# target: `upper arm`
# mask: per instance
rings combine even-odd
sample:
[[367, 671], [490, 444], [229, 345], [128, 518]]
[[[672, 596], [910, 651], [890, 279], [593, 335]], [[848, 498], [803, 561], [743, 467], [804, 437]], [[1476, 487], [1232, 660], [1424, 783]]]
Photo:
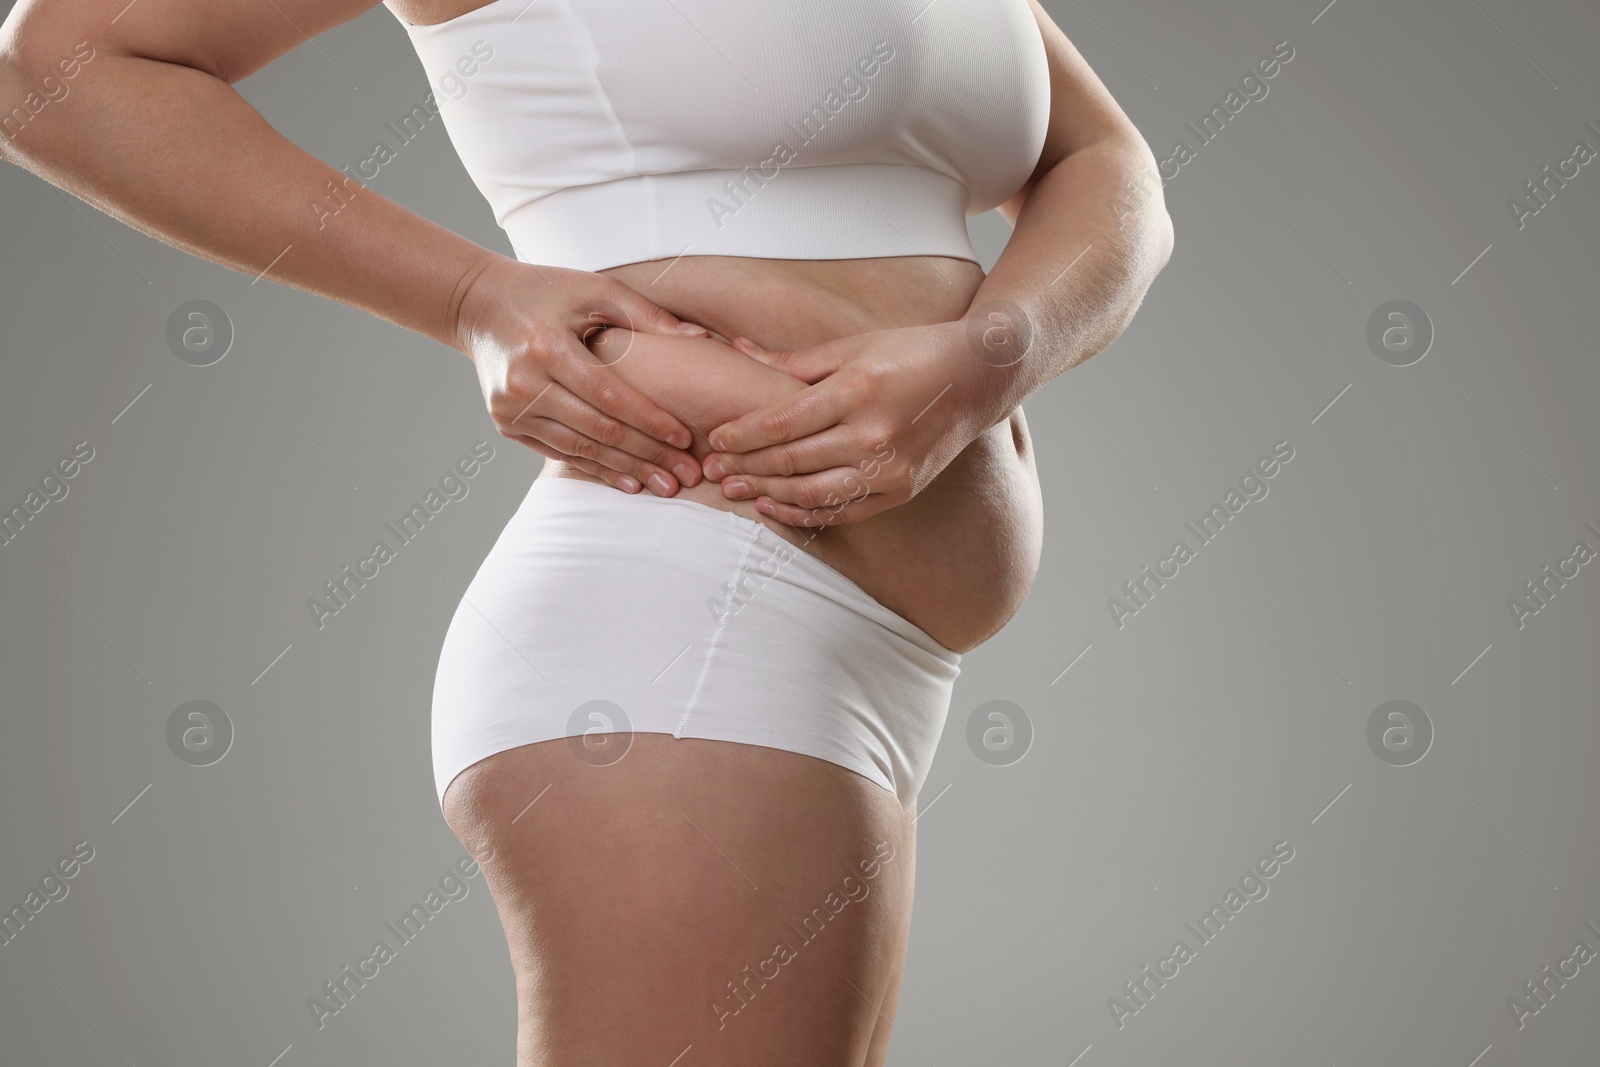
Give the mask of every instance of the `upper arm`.
[[231, 84], [237, 82], [305, 41], [376, 6], [377, 0], [19, 0], [0, 29], [0, 60], [18, 65], [53, 68], [58, 60], [71, 56], [78, 43], [86, 41], [97, 53], [155, 60], [196, 68]]
[[1133, 143], [1147, 151], [1142, 136], [1083, 57], [1036, 0], [1029, 0], [1043, 39], [1049, 74], [1049, 117], [1043, 148], [1036, 169], [1021, 189], [998, 210], [1014, 223], [1024, 201], [1038, 181], [1064, 158], [1091, 145], [1112, 139]]

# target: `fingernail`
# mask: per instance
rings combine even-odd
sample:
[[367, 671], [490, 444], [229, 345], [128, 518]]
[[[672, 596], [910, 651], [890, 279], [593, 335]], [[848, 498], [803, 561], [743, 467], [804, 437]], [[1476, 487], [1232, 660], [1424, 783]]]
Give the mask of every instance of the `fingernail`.
[[641, 487], [639, 482], [631, 477], [627, 476], [622, 476], [618, 481], [618, 487], [624, 491], [630, 493], [637, 493]]
[[722, 485], [725, 496], [732, 498], [742, 498], [749, 495], [751, 491], [750, 485], [742, 479], [732, 479], [723, 482]]
[[675, 431], [667, 437], [667, 442], [674, 447], [686, 449], [691, 445], [691, 439], [689, 435], [682, 431]]
[[682, 484], [687, 485], [691, 485], [695, 483], [697, 479], [697, 473], [693, 467], [686, 463], [680, 463], [672, 468], [674, 473]]
[[652, 472], [647, 479], [652, 489], [660, 496], [669, 496], [673, 491], [672, 483], [662, 472]]
[[725, 438], [713, 430], [713, 434], [708, 438], [709, 442], [713, 448], [721, 451], [726, 449], [726, 445]]
[[718, 481], [722, 480], [728, 473], [720, 459], [713, 456], [709, 458], [701, 465], [706, 477], [711, 480]]
[[679, 322], [678, 327], [679, 331], [689, 335], [695, 336], [706, 335], [708, 332], [705, 328], [696, 324], [687, 322]]

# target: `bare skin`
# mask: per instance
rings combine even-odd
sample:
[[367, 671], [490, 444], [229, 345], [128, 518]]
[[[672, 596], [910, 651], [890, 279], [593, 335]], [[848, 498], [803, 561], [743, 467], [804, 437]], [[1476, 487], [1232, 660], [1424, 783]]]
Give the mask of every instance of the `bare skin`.
[[[569, 1064], [668, 1064], [688, 1049], [681, 1063], [727, 1067], [744, 1065], [878, 1067], [886, 1055], [909, 933], [914, 875], [915, 812], [904, 815], [894, 794], [834, 764], [776, 749], [655, 734], [610, 735], [607, 744], [632, 744], [625, 758], [602, 768], [576, 758], [566, 739], [503, 751], [465, 770], [448, 788], [444, 810], [452, 828], [479, 860], [504, 926], [518, 987], [518, 1067], [564, 1067]], [[872, 873], [872, 859], [892, 856]]]
[[[1027, 394], [1105, 346], [1124, 326], [1172, 247], [1158, 185], [1127, 212], [1113, 206], [1154, 164], [1138, 133], [1036, 3], [1051, 73], [1051, 122], [1036, 173], [1001, 210], [1017, 229], [990, 275], [968, 261], [925, 258], [808, 262], [686, 257], [667, 271], [637, 263], [596, 274], [511, 262], [363, 189], [324, 233], [305, 205], [340, 174], [282, 139], [231, 86], [310, 37], [368, 11], [377, 0], [278, 0], [266, 5], [180, 0], [129, 9], [124, 0], [20, 0], [0, 31], [0, 100], [24, 100], [86, 38], [101, 57], [74, 81], [71, 96], [0, 140], [0, 154], [158, 238], [239, 270], [337, 299], [456, 348], [471, 359], [496, 428], [550, 460], [541, 476], [592, 478], [625, 491], [678, 495], [755, 518], [838, 569], [949, 647], [964, 651], [998, 630], [1025, 596], [1040, 554], [1038, 483], [1019, 406]], [[606, 736], [626, 757], [603, 761], [563, 739], [510, 749], [479, 762], [454, 779], [443, 800], [446, 821], [480, 861], [503, 923], [518, 987], [518, 1067], [652, 1063], [702, 1067], [881, 1067], [887, 1053], [911, 921], [916, 818], [889, 791], [830, 762], [759, 746], [644, 734]], [[999, 366], [972, 359], [963, 322], [989, 300], [1016, 306], [1038, 343], [1025, 359]], [[484, 0], [389, 0], [404, 21], [432, 25], [481, 6]], [[742, 336], [773, 352], [757, 358], [728, 344]]]
[[[968, 651], [997, 632], [1021, 605], [1038, 567], [1043, 531], [1039, 482], [1021, 409], [970, 444], [929, 486], [908, 503], [858, 522], [814, 528], [796, 528], [761, 513], [753, 500], [729, 500], [715, 481], [684, 488], [677, 495], [750, 517], [846, 574], [875, 598], [955, 651]], [[663, 276], [657, 264], [633, 264], [605, 271], [674, 313], [727, 337], [746, 337], [767, 348], [795, 348], [871, 330], [950, 321], [964, 311], [984, 274], [970, 261], [921, 257], [815, 262], [685, 257]], [[591, 348], [625, 379], [692, 428], [697, 459], [710, 453], [704, 434], [723, 422], [803, 390], [805, 383], [753, 360], [715, 337], [671, 338], [606, 328], [591, 339]], [[540, 476], [594, 479], [565, 465], [551, 464]]]

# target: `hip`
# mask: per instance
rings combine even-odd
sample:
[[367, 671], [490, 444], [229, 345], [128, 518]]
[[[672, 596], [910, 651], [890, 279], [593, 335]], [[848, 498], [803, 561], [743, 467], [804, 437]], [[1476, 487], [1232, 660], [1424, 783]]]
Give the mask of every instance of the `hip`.
[[441, 802], [454, 776], [478, 761], [509, 748], [567, 737], [581, 759], [607, 754], [585, 749], [585, 739], [597, 733], [658, 733], [786, 749], [846, 766], [899, 795], [903, 809], [912, 803], [937, 745], [962, 658], [832, 567], [741, 516], [683, 499], [625, 494], [599, 483], [552, 477], [536, 479], [464, 594], [445, 638], [435, 679], [432, 723], [435, 775]]

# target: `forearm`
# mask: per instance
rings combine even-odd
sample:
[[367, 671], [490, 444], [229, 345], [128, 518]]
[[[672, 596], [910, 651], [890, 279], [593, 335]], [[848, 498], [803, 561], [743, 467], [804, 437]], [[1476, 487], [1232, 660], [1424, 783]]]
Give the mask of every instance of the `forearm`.
[[[169, 244], [255, 277], [297, 287], [361, 309], [456, 348], [455, 317], [461, 294], [494, 253], [405, 209], [293, 145], [270, 126], [225, 80], [191, 66], [125, 55], [99, 47], [69, 84], [70, 92], [18, 128], [0, 129], [0, 156], [75, 194], [114, 217]], [[54, 72], [42, 48], [0, 63], [0, 105], [8, 112]]]
[[1153, 156], [1137, 137], [1105, 138], [1063, 158], [1033, 186], [1017, 213], [1011, 239], [973, 299], [967, 318], [974, 351], [972, 390], [982, 431], [1008, 416], [1031, 393], [1108, 346], [1127, 325], [1172, 250], [1173, 237]]

